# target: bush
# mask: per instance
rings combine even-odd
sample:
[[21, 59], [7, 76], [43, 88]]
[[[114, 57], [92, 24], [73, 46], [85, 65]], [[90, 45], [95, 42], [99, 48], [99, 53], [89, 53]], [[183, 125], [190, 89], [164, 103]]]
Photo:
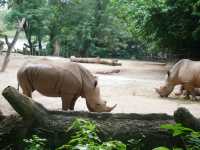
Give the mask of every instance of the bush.
[[[189, 128], [187, 128], [183, 126], [180, 124], [165, 124], [167, 125], [162, 125], [161, 128], [167, 129], [171, 132], [173, 136], [177, 137], [177, 136], [182, 138], [184, 142], [183, 143], [185, 144], [182, 146], [186, 148], [186, 150], [200, 150], [200, 132], [197, 132]], [[164, 147], [160, 147], [153, 149], [154, 150], [169, 150], [168, 148]], [[184, 150], [181, 148], [175, 148], [172, 150]]]

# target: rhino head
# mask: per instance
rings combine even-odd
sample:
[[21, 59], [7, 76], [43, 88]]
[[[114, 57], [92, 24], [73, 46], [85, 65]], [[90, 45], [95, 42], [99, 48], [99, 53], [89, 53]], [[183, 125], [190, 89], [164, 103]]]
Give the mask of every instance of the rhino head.
[[165, 82], [164, 86], [160, 86], [160, 88], [155, 88], [155, 90], [160, 96], [161, 97], [168, 97], [171, 92], [173, 91], [174, 87], [174, 82], [173, 84], [174, 76], [171, 72], [170, 74], [170, 71], [167, 71]]
[[110, 112], [118, 105], [116, 104], [113, 106], [112, 107], [108, 106], [107, 107], [107, 102], [101, 99], [100, 92], [100, 90], [96, 83], [94, 87], [95, 88], [91, 90], [91, 93], [90, 91], [88, 95], [87, 93], [86, 101], [87, 107], [89, 111], [94, 112]]
[[162, 86], [159, 88], [155, 88], [156, 92], [161, 96], [159, 97], [168, 97], [169, 94], [173, 91], [174, 87], [175, 86], [171, 85], [167, 84], [167, 85]]

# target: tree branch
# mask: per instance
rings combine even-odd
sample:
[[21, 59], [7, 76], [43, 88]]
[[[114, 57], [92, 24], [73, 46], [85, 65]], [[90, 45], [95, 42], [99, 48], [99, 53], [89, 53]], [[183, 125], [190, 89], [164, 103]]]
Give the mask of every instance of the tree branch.
[[23, 25], [24, 25], [26, 19], [24, 18], [22, 18], [21, 22], [18, 23], [18, 26], [14, 37], [11, 43], [9, 43], [7, 36], [5, 36], [5, 40], [8, 47], [6, 55], [4, 59], [2, 67], [0, 72], [4, 72], [9, 62], [9, 57], [12, 50], [15, 44], [18, 39], [18, 37], [20, 33], [23, 29]]
[[5, 41], [8, 48], [10, 44], [8, 38], [8, 37], [9, 36], [5, 35]]

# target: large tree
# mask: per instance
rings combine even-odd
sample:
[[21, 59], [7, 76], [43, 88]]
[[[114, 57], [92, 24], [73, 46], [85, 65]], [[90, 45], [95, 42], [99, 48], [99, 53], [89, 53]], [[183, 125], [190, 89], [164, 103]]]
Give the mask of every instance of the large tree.
[[[34, 47], [38, 47], [41, 52], [42, 48], [42, 41], [45, 36], [48, 32], [48, 22], [51, 15], [50, 11], [47, 6], [47, 0], [20, 0], [22, 1], [16, 0], [10, 0], [8, 3], [11, 9], [7, 15], [6, 17], [8, 24], [12, 24], [22, 18], [26, 18], [26, 22], [24, 26], [24, 30], [28, 44], [29, 49], [30, 47], [31, 54], [36, 54], [36, 48]], [[38, 46], [36, 45], [37, 43], [38, 45]]]
[[51, 23], [50, 28], [50, 42], [49, 47], [53, 48], [53, 44], [55, 41], [59, 41], [61, 48], [61, 55], [67, 56], [71, 55], [88, 56], [108, 56], [112, 57], [114, 53], [117, 57], [117, 53], [119, 49], [124, 49], [127, 47], [126, 42], [129, 35], [125, 28], [123, 24], [122, 25], [116, 16], [115, 17], [114, 11], [115, 11], [110, 0], [86, 0], [62, 1], [50, 0], [49, 2], [52, 7], [54, 11], [54, 16]]
[[118, 8], [117, 15], [123, 21], [128, 24], [128, 28], [136, 39], [143, 43], [147, 49], [153, 52], [157, 53], [158, 51], [165, 52], [169, 52], [177, 54], [184, 54], [181, 56], [194, 57], [199, 57], [200, 55], [199, 51], [200, 45], [199, 46], [200, 38], [200, 23], [199, 25], [200, 17], [200, 1], [198, 0], [148, 0], [150, 1], [142, 0], [134, 0], [136, 1], [128, 0], [112, 0], [113, 4]]

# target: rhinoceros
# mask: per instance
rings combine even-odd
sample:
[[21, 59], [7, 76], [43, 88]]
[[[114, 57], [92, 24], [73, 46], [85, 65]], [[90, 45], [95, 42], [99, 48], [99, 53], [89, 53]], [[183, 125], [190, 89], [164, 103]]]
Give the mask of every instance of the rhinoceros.
[[28, 61], [18, 70], [17, 75], [18, 82], [21, 88], [22, 88], [23, 94], [29, 97], [32, 97], [32, 93], [35, 89], [40, 93], [46, 96], [55, 97], [61, 97], [62, 101], [62, 109], [67, 110], [69, 109], [74, 110], [74, 106], [77, 99], [80, 96], [86, 99], [86, 104], [89, 111], [94, 112], [109, 112], [113, 110], [116, 106], [110, 107], [106, 106], [106, 101], [101, 100], [100, 91], [96, 77], [91, 74], [87, 69], [80, 65], [76, 63], [68, 62], [63, 60], [41, 59], [36, 61]]
[[167, 72], [167, 78], [164, 85], [159, 88], [160, 89], [156, 88], [156, 92], [162, 97], [167, 97], [173, 90], [175, 86], [180, 84], [181, 85], [185, 88], [184, 89], [190, 93], [195, 100], [196, 98], [195, 88], [200, 88], [200, 61], [194, 61], [187, 59], [183, 59], [179, 61]]

